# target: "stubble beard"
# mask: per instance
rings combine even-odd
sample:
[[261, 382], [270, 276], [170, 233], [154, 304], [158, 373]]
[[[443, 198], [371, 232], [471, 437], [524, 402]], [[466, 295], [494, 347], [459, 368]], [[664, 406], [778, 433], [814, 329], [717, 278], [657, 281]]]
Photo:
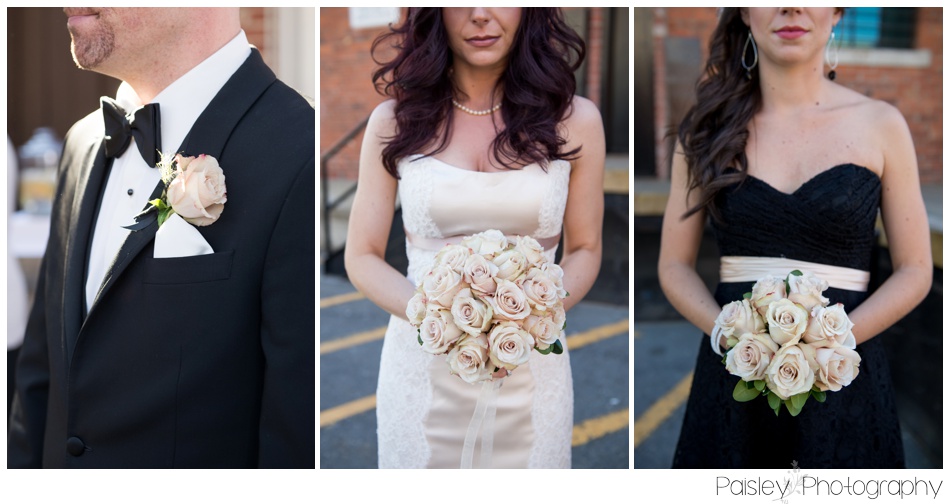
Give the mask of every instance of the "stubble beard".
[[74, 33], [71, 29], [71, 52], [75, 63], [82, 69], [93, 70], [100, 66], [112, 53], [115, 47], [115, 33], [108, 24], [100, 23], [92, 33]]

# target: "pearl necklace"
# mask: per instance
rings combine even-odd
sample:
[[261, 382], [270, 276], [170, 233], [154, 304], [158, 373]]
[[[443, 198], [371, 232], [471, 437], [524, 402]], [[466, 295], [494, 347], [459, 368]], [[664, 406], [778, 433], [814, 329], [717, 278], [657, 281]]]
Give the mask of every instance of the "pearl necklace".
[[454, 99], [452, 99], [452, 102], [455, 107], [471, 115], [482, 116], [491, 114], [500, 109], [501, 104], [500, 102], [491, 108], [486, 110], [474, 110], [462, 105]]

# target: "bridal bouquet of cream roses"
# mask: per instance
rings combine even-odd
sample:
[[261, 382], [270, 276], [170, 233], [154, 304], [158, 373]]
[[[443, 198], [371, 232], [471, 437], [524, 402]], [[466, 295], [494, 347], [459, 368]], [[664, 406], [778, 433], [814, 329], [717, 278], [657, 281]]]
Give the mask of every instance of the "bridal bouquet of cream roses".
[[407, 306], [406, 313], [408, 320], [418, 331], [418, 341], [424, 351], [437, 355], [446, 354], [450, 372], [471, 384], [491, 380], [494, 372], [504, 369], [510, 372], [528, 361], [532, 349], [544, 354], [564, 352], [561, 340], [566, 322], [563, 298], [567, 295], [562, 284], [563, 272], [559, 266], [547, 260], [539, 243], [531, 237], [520, 236], [510, 239], [497, 229], [465, 237], [459, 244], [448, 244], [436, 254], [434, 266], [424, 277]]
[[733, 398], [742, 402], [764, 395], [777, 416], [783, 403], [793, 416], [798, 416], [809, 397], [824, 403], [827, 391], [838, 391], [849, 385], [858, 374], [861, 358], [855, 350], [856, 344], [852, 331], [853, 325], [841, 303], [832, 305], [822, 294], [829, 284], [814, 275], [795, 270], [783, 279], [770, 276], [759, 279], [743, 299], [726, 304], [717, 319], [713, 338], [715, 347], [722, 336], [726, 338], [728, 350], [722, 359], [726, 369], [740, 379], [733, 392]]

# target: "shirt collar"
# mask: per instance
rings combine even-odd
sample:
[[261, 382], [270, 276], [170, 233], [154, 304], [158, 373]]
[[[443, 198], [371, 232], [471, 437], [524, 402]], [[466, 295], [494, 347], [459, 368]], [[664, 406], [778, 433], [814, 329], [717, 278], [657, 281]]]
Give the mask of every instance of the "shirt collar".
[[[159, 93], [151, 102], [160, 104], [161, 124], [162, 152], [166, 154], [174, 154], [173, 149], [178, 149], [196, 120], [229, 79], [245, 61], [251, 52], [245, 33], [242, 29], [231, 41], [175, 81]], [[142, 105], [138, 96], [128, 83], [122, 81], [116, 95], [116, 101], [128, 110], [134, 110]], [[185, 153], [189, 155], [195, 155], [200, 153]]]

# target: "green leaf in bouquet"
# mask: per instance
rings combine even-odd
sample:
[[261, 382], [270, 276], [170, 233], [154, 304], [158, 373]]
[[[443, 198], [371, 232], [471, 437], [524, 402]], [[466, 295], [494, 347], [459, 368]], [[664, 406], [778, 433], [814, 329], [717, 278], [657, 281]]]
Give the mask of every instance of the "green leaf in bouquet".
[[782, 404], [782, 400], [775, 394], [770, 391], [767, 392], [767, 397], [769, 405], [773, 410], [777, 417]]
[[421, 338], [421, 329], [417, 329], [417, 340], [420, 346], [424, 345], [423, 344], [423, 342]]
[[766, 384], [764, 380], [756, 380], [753, 382], [754, 386], [759, 392], [763, 392], [765, 388]]
[[810, 395], [817, 401], [821, 403], [825, 402], [826, 398], [826, 392], [824, 391], [814, 389], [810, 391]]
[[751, 300], [752, 294], [751, 292], [746, 292], [748, 293], [743, 294], [743, 299]]
[[563, 353], [563, 347], [560, 341], [561, 340], [556, 340], [554, 344], [550, 346], [553, 348], [553, 353], [557, 355], [559, 355]]
[[784, 401], [786, 408], [790, 414], [794, 417], [801, 413], [801, 409], [795, 407], [790, 398]]
[[796, 416], [801, 413], [803, 407], [807, 400], [810, 395], [810, 391], [805, 393], [797, 394], [792, 396], [787, 400], [785, 402], [786, 407], [792, 416]]
[[547, 348], [543, 349], [543, 350], [537, 347], [534, 348], [542, 355], [547, 355], [551, 353], [554, 349], [554, 345], [549, 345]]
[[803, 272], [797, 269], [790, 272], [790, 277], [791, 275], [798, 276], [803, 276]]
[[752, 386], [750, 389], [747, 385], [751, 383], [740, 379], [733, 392], [733, 398], [739, 402], [746, 402], [754, 399], [761, 393]]
[[795, 406], [799, 409], [803, 407], [807, 400], [810, 395], [810, 391], [794, 395], [789, 398]]

